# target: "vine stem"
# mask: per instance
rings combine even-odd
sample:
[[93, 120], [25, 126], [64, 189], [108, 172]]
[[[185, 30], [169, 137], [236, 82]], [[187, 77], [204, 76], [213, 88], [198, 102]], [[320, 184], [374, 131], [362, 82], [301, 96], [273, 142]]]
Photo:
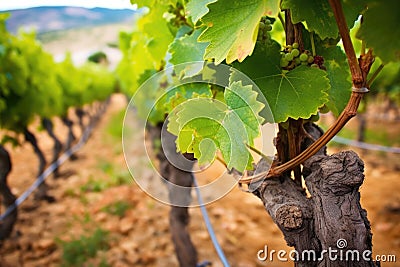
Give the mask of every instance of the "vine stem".
[[228, 166], [226, 162], [221, 158], [218, 156], [216, 156], [216, 158], [222, 165], [223, 163], [223, 165], [226, 169]]
[[345, 17], [341, 4], [340, 0], [329, 0], [332, 9], [338, 26], [344, 49], [348, 60], [353, 82], [353, 87], [357, 88], [361, 88], [366, 85], [363, 76], [350, 36]]
[[366, 45], [364, 40], [362, 40], [361, 51], [360, 55], [361, 53], [361, 55], [365, 55], [366, 49]]
[[348, 60], [353, 83], [353, 91], [349, 100], [344, 110], [333, 125], [315, 142], [297, 156], [289, 161], [281, 165], [272, 168], [268, 171], [252, 176], [241, 179], [239, 182], [243, 184], [249, 184], [257, 180], [279, 176], [283, 173], [296, 167], [314, 155], [332, 139], [346, 124], [349, 120], [357, 114], [357, 109], [364, 94], [369, 91], [365, 88], [367, 85], [366, 78], [369, 72], [371, 66], [374, 61], [374, 58], [371, 50], [370, 50], [358, 60], [351, 40], [340, 0], [328, 0], [331, 6], [339, 29], [346, 55]]
[[286, 31], [285, 26], [285, 22], [281, 13], [279, 11], [278, 17], [285, 31]]
[[315, 58], [316, 55], [316, 52], [314, 38], [314, 33], [312, 32], [310, 32], [310, 38], [312, 49], [312, 54]]
[[380, 64], [379, 66], [374, 72], [370, 78], [367, 82], [367, 86], [370, 87], [370, 86], [382, 70], [385, 65], [384, 64]]
[[266, 162], [272, 163], [272, 159], [256, 148], [247, 144], [245, 144], [247, 148], [248, 148], [266, 160], [268, 161]]

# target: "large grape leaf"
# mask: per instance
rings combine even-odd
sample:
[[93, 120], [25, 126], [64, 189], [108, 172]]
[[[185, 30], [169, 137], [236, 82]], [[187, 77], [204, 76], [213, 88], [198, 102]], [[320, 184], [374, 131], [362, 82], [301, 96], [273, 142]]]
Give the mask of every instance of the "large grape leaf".
[[233, 67], [241, 71], [247, 75], [254, 80], [260, 77], [277, 74], [281, 72], [280, 62], [281, 56], [280, 51], [281, 47], [276, 41], [272, 41], [267, 44], [257, 45], [253, 55], [245, 59], [242, 63], [236, 62], [232, 64]]
[[241, 63], [234, 64], [234, 67], [238, 69], [250, 77], [256, 84], [264, 95], [271, 110], [274, 117], [274, 122], [268, 117], [264, 118], [271, 123], [275, 122], [277, 123], [286, 121], [290, 117], [295, 119], [302, 118], [307, 118], [316, 113], [319, 107], [328, 102], [328, 94], [330, 87], [329, 80], [326, 72], [319, 69], [303, 66], [299, 66], [289, 72], [281, 70], [280, 65], [280, 58], [279, 45], [275, 42], [271, 42], [268, 46], [256, 47], [254, 54]]
[[225, 60], [228, 64], [236, 60], [240, 62], [244, 60], [247, 56], [252, 54], [257, 36], [258, 27], [260, 19], [263, 15], [276, 15], [278, 11], [276, 8], [279, 2], [278, 0], [250, 0], [246, 1], [236, 0], [220, 0], [207, 6], [211, 10], [201, 19], [208, 28], [200, 35], [199, 42], [210, 42], [206, 50], [205, 59], [215, 59], [215, 62], [218, 64]]
[[186, 35], [180, 38], [174, 40], [174, 42], [170, 44], [169, 49], [169, 53], [172, 55], [169, 61], [175, 65], [175, 70], [179, 76], [184, 77], [190, 77], [195, 75], [199, 73], [203, 66], [199, 64], [193, 64], [177, 65], [180, 64], [190, 62], [202, 61], [208, 43], [201, 43], [197, 41], [198, 38], [202, 31], [202, 29], [197, 29], [190, 35]]
[[[180, 105], [177, 113], [172, 113], [169, 118], [169, 123], [168, 130], [177, 136], [177, 147], [179, 151], [193, 153], [196, 158], [199, 159], [199, 164], [202, 165], [209, 162], [200, 161], [205, 158], [210, 158], [210, 153], [215, 155], [215, 151], [208, 151], [206, 156], [201, 156], [200, 144], [204, 139], [211, 139], [220, 150], [224, 159], [228, 164], [228, 168], [234, 167], [242, 171], [246, 168], [250, 155], [247, 150], [245, 145], [248, 139], [243, 125], [235, 113], [229, 112], [225, 104], [211, 99], [200, 98], [187, 101]], [[172, 126], [177, 123], [177, 127]]]
[[336, 116], [343, 111], [350, 97], [352, 84], [351, 81], [351, 77], [347, 60], [346, 56], [341, 48], [337, 46], [329, 47], [325, 47], [321, 45], [317, 45], [317, 54], [323, 56], [324, 60], [324, 65], [326, 69], [331, 86], [329, 92], [329, 100], [326, 105]]
[[205, 15], [209, 12], [207, 5], [211, 3], [218, 1], [216, 0], [191, 0], [186, 6], [186, 15], [191, 18], [193, 23], [195, 24]]
[[307, 118], [316, 113], [319, 107], [328, 102], [328, 94], [330, 87], [329, 80], [325, 71], [316, 68], [312, 68], [305, 66], [297, 66], [294, 70], [260, 78], [256, 81], [267, 100], [273, 113], [275, 122], [285, 122], [289, 117], [294, 119], [303, 118]]
[[[263, 119], [258, 114], [262, 109], [264, 105], [256, 100], [257, 94], [253, 91], [251, 86], [244, 86], [239, 82], [235, 82], [225, 89], [224, 97], [226, 104], [215, 99], [203, 98], [192, 99], [185, 102], [180, 105], [170, 114], [169, 119], [168, 130], [178, 137], [176, 143], [179, 151], [193, 153], [201, 165], [210, 162], [210, 159], [214, 159], [216, 151], [218, 148], [227, 164], [229, 169], [234, 168], [240, 171], [251, 167], [252, 158], [245, 144], [253, 144], [255, 138], [260, 135], [259, 126]], [[214, 144], [210, 145], [211, 140]]]
[[244, 126], [249, 137], [249, 144], [253, 146], [253, 140], [259, 136], [259, 127], [263, 122], [264, 120], [259, 114], [264, 107], [263, 103], [257, 101], [257, 93], [251, 89], [252, 87], [248, 85], [243, 87], [242, 82], [233, 82], [229, 87], [225, 89], [224, 96], [225, 101], [229, 109], [235, 112], [239, 117], [243, 123]]
[[[300, 1], [296, 0], [283, 0], [281, 4], [282, 9], [291, 9], [291, 16], [293, 23], [306, 22], [306, 25], [309, 31], [314, 31], [323, 39], [328, 38], [334, 38], [338, 36], [338, 29], [334, 15], [334, 14], [327, 0], [304, 0]], [[350, 1], [342, 0], [342, 4], [348, 26], [352, 28], [355, 20], [357, 19], [358, 15], [364, 8], [363, 0], [355, 0]]]
[[365, 41], [367, 47], [373, 48], [376, 55], [382, 59], [383, 63], [387, 63], [391, 61], [400, 61], [400, 27], [399, 29], [400, 21], [399, 11], [400, 9], [400, 2], [396, 0], [388, 0], [386, 1], [369, 1], [368, 8], [363, 15], [363, 22], [357, 34], [357, 37]]

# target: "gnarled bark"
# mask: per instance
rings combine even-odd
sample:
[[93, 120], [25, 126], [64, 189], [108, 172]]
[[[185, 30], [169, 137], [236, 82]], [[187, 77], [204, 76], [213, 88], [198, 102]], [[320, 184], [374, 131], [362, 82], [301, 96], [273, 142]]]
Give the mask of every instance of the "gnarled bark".
[[[56, 162], [62, 150], [62, 144], [60, 140], [58, 139], [53, 130], [53, 124], [51, 120], [46, 118], [43, 118], [42, 120], [42, 124], [43, 128], [45, 128], [48, 134], [53, 140], [54, 143], [53, 148], [53, 154], [52, 163]], [[60, 177], [59, 168], [57, 165], [57, 167], [54, 171], [54, 177]]]
[[[0, 193], [2, 197], [2, 204], [7, 208], [14, 204], [16, 198], [10, 189], [7, 183], [7, 175], [11, 172], [12, 166], [10, 157], [8, 152], [0, 145]], [[18, 213], [17, 209], [14, 209], [9, 215], [0, 222], [0, 241], [1, 241], [9, 237], [12, 232], [15, 223], [17, 219]]]
[[[32, 133], [26, 128], [24, 131], [25, 140], [29, 142], [33, 148], [36, 155], [39, 161], [39, 165], [38, 169], [37, 176], [40, 176], [44, 171], [46, 163], [46, 160], [44, 155], [42, 151], [39, 147], [35, 135]], [[53, 202], [55, 201], [54, 197], [48, 195], [47, 190], [48, 192], [48, 187], [44, 180], [39, 186], [37, 191], [35, 193], [35, 199], [41, 200], [45, 200], [49, 202]]]
[[[348, 258], [345, 256], [334, 261], [328, 257], [325, 257], [319, 261], [319, 266], [360, 266], [371, 267], [376, 266], [373, 262], [365, 259], [365, 256], [371, 257], [368, 251], [372, 252], [372, 237], [371, 230], [366, 211], [361, 206], [359, 189], [364, 180], [364, 165], [362, 161], [354, 151], [344, 151], [339, 153], [328, 156], [315, 156], [305, 162], [304, 167], [305, 180], [308, 188], [312, 196], [314, 219], [314, 227], [317, 239], [319, 240], [322, 250], [327, 250], [333, 248], [346, 253], [353, 251], [357, 251], [358, 257], [348, 254]], [[353, 261], [353, 257], [358, 259]]]
[[82, 108], [76, 108], [75, 111], [76, 116], [78, 117], [78, 121], [81, 131], [82, 134], [84, 131], [84, 124], [83, 119], [86, 114], [85, 110]]
[[[74, 135], [73, 128], [73, 121], [68, 118], [67, 116], [64, 116], [61, 118], [63, 123], [68, 127], [68, 133], [67, 140], [65, 144], [65, 150], [69, 150], [72, 146], [72, 143], [76, 140], [76, 136]], [[70, 159], [73, 160], [75, 160], [77, 157], [75, 155], [71, 155]]]
[[[262, 200], [266, 210], [283, 233], [289, 246], [293, 246], [297, 252], [296, 266], [303, 267], [345, 267], [355, 266], [368, 267], [379, 266], [379, 264], [370, 260], [372, 248], [372, 237], [370, 225], [366, 215], [366, 211], [361, 207], [359, 189], [364, 179], [364, 166], [362, 161], [354, 151], [345, 151], [329, 156], [325, 154], [325, 150], [321, 149], [318, 153], [306, 161], [303, 165], [303, 170], [302, 174], [311, 197], [307, 197], [302, 189], [288, 175], [265, 180], [254, 193]], [[306, 125], [305, 128], [311, 136], [302, 143], [303, 150], [315, 139], [322, 134], [321, 130], [311, 125]]]

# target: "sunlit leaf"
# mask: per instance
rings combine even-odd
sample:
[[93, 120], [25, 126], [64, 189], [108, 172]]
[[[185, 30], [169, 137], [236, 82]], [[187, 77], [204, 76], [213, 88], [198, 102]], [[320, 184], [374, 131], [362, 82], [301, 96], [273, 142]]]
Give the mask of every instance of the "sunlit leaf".
[[225, 60], [228, 64], [236, 60], [240, 62], [244, 60], [247, 56], [252, 54], [256, 40], [259, 22], [262, 16], [267, 15], [276, 15], [277, 11], [275, 9], [279, 1], [255, 0], [246, 1], [234, 0], [220, 0], [207, 6], [211, 10], [202, 19], [203, 23], [208, 27], [199, 37], [199, 41], [204, 42], [211, 42], [206, 50], [205, 59], [214, 59], [217, 64]]

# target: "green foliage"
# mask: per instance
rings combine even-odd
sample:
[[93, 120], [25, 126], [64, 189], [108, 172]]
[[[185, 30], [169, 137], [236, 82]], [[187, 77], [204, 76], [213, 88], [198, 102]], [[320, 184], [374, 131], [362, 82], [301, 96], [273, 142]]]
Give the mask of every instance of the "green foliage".
[[[24, 33], [17, 37], [11, 35], [6, 32], [2, 32], [1, 35], [7, 38], [1, 42], [4, 51], [0, 56], [0, 82], [1, 80], [0, 94], [3, 100], [0, 106], [0, 128], [4, 128], [12, 131], [21, 132], [25, 127], [31, 123], [35, 116], [45, 117], [49, 117], [60, 114], [61, 110], [62, 91], [53, 72], [49, 72], [55, 64], [52, 58], [49, 54], [45, 53], [35, 40], [35, 35]], [[6, 23], [2, 20], [0, 23]]]
[[0, 15], [0, 128], [19, 134], [37, 117], [42, 118], [50, 118], [67, 114], [68, 109], [72, 107], [78, 107], [97, 101], [105, 100], [114, 90], [115, 84], [115, 76], [102, 66], [91, 63], [79, 68], [74, 66], [69, 55], [62, 63], [56, 63], [50, 54], [46, 53], [37, 41], [34, 33], [20, 33], [17, 37], [7, 32], [5, 25], [6, 16]]
[[101, 228], [97, 228], [92, 235], [85, 236], [85, 235], [80, 236], [80, 238], [70, 241], [63, 241], [59, 240], [63, 252], [62, 257], [62, 266], [81, 266], [89, 259], [95, 257], [98, 251], [102, 251], [109, 249], [109, 233]]
[[368, 1], [369, 3], [368, 8], [363, 15], [364, 20], [357, 34], [357, 37], [365, 41], [367, 47], [373, 48], [376, 55], [382, 59], [383, 63], [387, 63], [391, 61], [400, 61], [400, 39], [396, 37], [400, 36], [400, 30], [398, 26], [400, 23], [398, 12], [400, 8], [400, 2], [396, 0], [389, 0], [387, 1]]
[[302, 66], [286, 73], [278, 73], [264, 78], [260, 78], [259, 82], [262, 86], [261, 90], [266, 97], [274, 116], [275, 122], [284, 122], [290, 117], [295, 119], [302, 118], [307, 118], [316, 113], [316, 110], [321, 106], [328, 101], [329, 80], [326, 78], [326, 74], [324, 71], [317, 69]]
[[170, 43], [174, 40], [174, 36], [171, 32], [168, 22], [163, 15], [167, 8], [167, 3], [154, 1], [139, 1], [139, 6], [143, 5], [147, 5], [151, 6], [150, 11], [139, 19], [137, 23], [137, 28], [131, 33], [124, 33], [120, 34], [120, 48], [124, 56], [122, 61], [119, 64], [116, 71], [117, 75], [121, 82], [122, 92], [130, 96], [134, 94], [140, 85], [138, 81], [145, 71], [154, 69], [158, 70], [164, 67], [165, 63], [164, 59]]
[[[218, 64], [225, 60], [229, 64], [236, 60], [240, 62], [244, 60], [247, 56], [252, 54], [256, 40], [259, 22], [263, 15], [270, 14], [276, 15], [277, 11], [275, 9], [277, 1], [254, 0], [248, 1], [232, 0], [220, 0], [207, 6], [211, 10], [202, 18], [202, 22], [208, 27], [199, 38], [199, 42], [210, 42], [210, 43], [203, 58], [210, 59], [214, 59]], [[225, 8], [229, 5], [229, 9]]]
[[[283, 0], [281, 6], [282, 9], [291, 9], [291, 16], [293, 23], [306, 22], [309, 31], [315, 31], [322, 39], [329, 38], [336, 38], [338, 35], [338, 30], [332, 9], [331, 8], [328, 1], [312, 0], [301, 1], [291, 0]], [[352, 28], [355, 21], [360, 13], [364, 8], [364, 1], [362, 0], [350, 1], [342, 0], [342, 5], [345, 12], [346, 21], [349, 28]]]
[[[245, 145], [251, 145], [258, 134], [259, 123], [284, 123], [289, 119], [306, 119], [318, 117], [318, 113], [331, 111], [338, 116], [345, 107], [350, 96], [352, 83], [348, 63], [341, 44], [337, 24], [329, 1], [307, 0], [303, 1], [287, 0], [253, 0], [249, 1], [229, 0], [172, 1], [148, 0], [138, 2], [139, 7], [149, 7], [148, 14], [141, 18], [132, 33], [123, 33], [120, 37], [120, 48], [125, 56], [116, 71], [124, 92], [130, 96], [137, 91], [134, 99], [138, 114], [152, 124], [157, 124], [169, 117], [168, 130], [177, 136], [176, 146], [179, 151], [194, 153], [200, 164], [206, 164], [213, 161], [219, 151], [229, 167], [241, 170], [251, 167], [252, 159]], [[359, 38], [381, 58], [380, 63], [399, 60], [399, 39], [394, 38], [398, 30], [397, 15], [398, 5], [396, 1], [357, 0], [353, 1], [341, 0], [348, 28], [354, 28], [351, 33], [357, 52], [361, 52], [362, 44], [355, 36]], [[389, 71], [383, 72], [388, 78], [378, 78], [374, 86], [378, 88], [386, 88], [394, 94], [400, 91], [398, 84], [399, 70], [389, 64]], [[288, 18], [294, 23], [301, 23], [302, 31], [293, 34], [302, 38], [295, 44], [287, 44], [283, 25]], [[212, 67], [223, 62], [245, 74], [254, 82], [244, 81], [234, 71], [228, 71], [229, 84], [225, 84], [217, 70]], [[181, 85], [182, 80], [201, 76], [208, 84], [191, 84]], [[181, 64], [201, 60], [214, 63], [209, 65]], [[290, 10], [290, 17], [284, 16], [285, 10]], [[264, 110], [261, 103], [264, 97], [266, 101]], [[372, 70], [376, 69], [379, 64], [374, 64]], [[362, 25], [359, 15], [363, 15]], [[267, 114], [270, 108], [272, 114]], [[392, 86], [388, 85], [390, 79]]]
[[101, 192], [108, 188], [108, 186], [107, 182], [103, 180], [95, 179], [92, 177], [91, 177], [88, 182], [81, 186], [80, 188], [81, 192]]
[[96, 63], [107, 62], [107, 56], [104, 52], [100, 51], [99, 51], [95, 53], [94, 53], [88, 57], [88, 61]]
[[110, 204], [102, 208], [102, 212], [103, 211], [109, 214], [118, 216], [119, 217], [124, 217], [125, 214], [127, 210], [129, 210], [132, 206], [131, 204], [125, 201], [117, 201], [115, 202]]
[[330, 39], [326, 39], [322, 41], [315, 35], [316, 50], [317, 54], [324, 58], [324, 65], [326, 69], [327, 76], [330, 82], [330, 89], [328, 92], [329, 96], [329, 100], [326, 104], [330, 111], [331, 111], [337, 116], [342, 112], [346, 105], [346, 104], [350, 97], [351, 91], [351, 80], [349, 68], [346, 56], [341, 48], [336, 45], [338, 41]]
[[118, 170], [115, 165], [112, 164], [102, 159], [97, 163], [97, 168], [103, 172], [103, 174], [98, 176], [99, 177], [90, 176], [88, 181], [80, 187], [80, 192], [101, 192], [109, 188], [127, 184], [131, 184], [133, 180], [132, 179], [129, 171], [125, 170]]
[[193, 83], [189, 84], [185, 84], [174, 88], [166, 92], [163, 97], [158, 102], [163, 104], [162, 110], [167, 114], [174, 110], [177, 106], [189, 99], [200, 97], [205, 97], [212, 98], [212, 92], [209, 85], [202, 83]]
[[274, 117], [274, 122], [284, 122], [290, 117], [295, 119], [302, 118], [308, 118], [317, 112], [318, 108], [328, 101], [328, 93], [330, 86], [327, 77], [327, 73], [319, 69], [300, 66], [290, 71], [285, 71], [280, 68], [280, 59], [279, 46], [274, 42], [268, 45], [265, 49], [256, 47], [254, 55], [248, 58], [241, 64], [234, 64], [235, 67], [249, 76], [258, 86], [266, 98]]
[[[372, 84], [371, 87], [371, 93], [379, 93], [386, 96], [391, 100], [398, 105], [400, 105], [400, 62], [398, 61], [396, 62], [391, 62], [385, 65], [385, 66]], [[372, 71], [375, 71], [377, 67], [381, 64], [381, 61], [378, 59], [373, 66]]]
[[125, 111], [123, 110], [121, 110], [121, 111], [113, 115], [112, 118], [106, 127], [107, 134], [113, 138], [115, 140], [119, 142], [121, 141], [122, 136], [123, 120], [125, 115]]
[[240, 171], [251, 167], [252, 158], [245, 145], [253, 145], [254, 139], [260, 135], [259, 127], [263, 120], [258, 114], [263, 109], [264, 105], [256, 100], [257, 94], [252, 90], [250, 85], [244, 86], [239, 82], [235, 82], [225, 89], [224, 99], [226, 104], [219, 101], [205, 98], [200, 98], [194, 99], [184, 102], [179, 106], [170, 114], [169, 121], [168, 130], [172, 133], [178, 136], [176, 143], [179, 150], [184, 153], [186, 152], [193, 153], [195, 157], [199, 160], [199, 164], [203, 165], [212, 162], [215, 158], [217, 149], [220, 150], [224, 159], [227, 163], [229, 169], [234, 168]]
[[[175, 65], [176, 65], [175, 70], [179, 76], [192, 76], [196, 74], [201, 70], [198, 69], [186, 69], [180, 66], [178, 65], [180, 64], [188, 62], [202, 61], [205, 50], [208, 44], [206, 43], [202, 43], [196, 42], [203, 29], [200, 28], [196, 30], [191, 34], [176, 39], [170, 44], [169, 51], [171, 55], [171, 59], [168, 61]], [[185, 65], [186, 68], [189, 66]]]
[[207, 5], [211, 3], [216, 2], [216, 0], [198, 0], [196, 1], [189, 1], [189, 2], [186, 7], [187, 16], [190, 17], [193, 23], [196, 24], [200, 19], [201, 18], [209, 12]]

